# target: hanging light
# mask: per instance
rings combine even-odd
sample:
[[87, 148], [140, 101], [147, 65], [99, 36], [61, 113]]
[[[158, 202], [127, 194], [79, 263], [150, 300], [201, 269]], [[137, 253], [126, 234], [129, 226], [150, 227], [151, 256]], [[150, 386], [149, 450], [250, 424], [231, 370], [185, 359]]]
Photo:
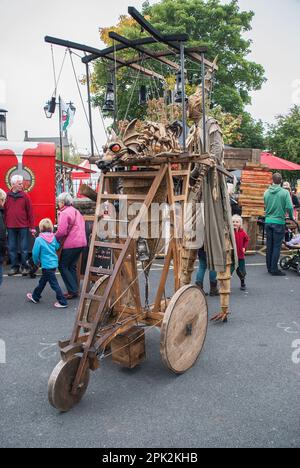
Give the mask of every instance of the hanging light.
[[114, 110], [114, 102], [115, 98], [114, 93], [114, 87], [112, 82], [108, 82], [107, 85], [105, 98], [105, 102], [103, 107], [103, 111], [106, 112], [113, 112]]
[[167, 92], [167, 98], [166, 96], [167, 101], [167, 105], [169, 105], [173, 103], [173, 99], [171, 98], [173, 98], [172, 94], [172, 90], [169, 89]]
[[143, 105], [147, 103], [148, 96], [147, 95], [147, 87], [143, 84], [142, 84], [139, 91], [139, 105]]
[[176, 79], [176, 89], [175, 98], [175, 102], [178, 103], [182, 102], [182, 82], [181, 71], [178, 71]]
[[144, 238], [139, 237], [137, 243], [137, 253], [138, 257], [141, 262], [148, 261], [150, 257], [150, 252], [148, 244], [146, 239]]
[[44, 107], [44, 111], [47, 118], [51, 118], [55, 111], [56, 105], [56, 98], [54, 97], [52, 97], [50, 101], [48, 101]]

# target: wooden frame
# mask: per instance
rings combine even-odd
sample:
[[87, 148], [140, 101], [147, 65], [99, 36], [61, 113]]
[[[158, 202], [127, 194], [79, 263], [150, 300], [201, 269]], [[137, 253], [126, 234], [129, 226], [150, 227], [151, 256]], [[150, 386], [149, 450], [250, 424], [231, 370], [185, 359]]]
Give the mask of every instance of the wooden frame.
[[[170, 206], [187, 201], [188, 185], [191, 163], [183, 156], [184, 163], [181, 163], [181, 159], [179, 155], [171, 163], [166, 161], [159, 166], [159, 162], [153, 162], [151, 171], [133, 171], [111, 172], [101, 175], [100, 180], [92, 233], [87, 263], [77, 315], [70, 340], [61, 344], [60, 348], [62, 359], [70, 359], [75, 353], [82, 352], [80, 364], [71, 390], [75, 393], [88, 363], [90, 368], [94, 370], [99, 366], [97, 355], [105, 349], [114, 338], [138, 323], [160, 327], [168, 300], [163, 300], [163, 295], [171, 261], [173, 261], [174, 269], [174, 287], [175, 293], [179, 288], [179, 276], [180, 268], [179, 259], [180, 241], [178, 237], [178, 228], [174, 214], [174, 210], [171, 210], [171, 237], [154, 303], [148, 308], [143, 307], [141, 301], [137, 268], [135, 233], [143, 217], [147, 213], [154, 198], [162, 183], [166, 184], [167, 190], [167, 201]], [[100, 206], [106, 200], [117, 200], [127, 195], [117, 195], [112, 193], [104, 193], [104, 191], [110, 191], [112, 187], [111, 180], [117, 177], [144, 178], [152, 178], [153, 180], [146, 196], [137, 194], [127, 196], [129, 200], [143, 200], [142, 208], [132, 222], [127, 238], [122, 241], [106, 242], [97, 241], [97, 230], [98, 222], [101, 217]], [[121, 313], [116, 320], [112, 319], [111, 325], [101, 328], [101, 323], [107, 311], [108, 304], [112, 299], [113, 294], [118, 296], [123, 293], [120, 279], [122, 272], [129, 280], [130, 284], [129, 288], [134, 299], [134, 307], [123, 306], [120, 299], [114, 310], [117, 314]], [[96, 246], [105, 246], [112, 249], [114, 253], [114, 269], [97, 269], [92, 266], [94, 252]], [[89, 294], [91, 275], [97, 271], [108, 278], [103, 296]], [[84, 315], [86, 301], [95, 301], [97, 305], [97, 311], [93, 321], [84, 321]], [[182, 177], [182, 195], [175, 195], [173, 177]], [[182, 168], [171, 169], [174, 163]]]

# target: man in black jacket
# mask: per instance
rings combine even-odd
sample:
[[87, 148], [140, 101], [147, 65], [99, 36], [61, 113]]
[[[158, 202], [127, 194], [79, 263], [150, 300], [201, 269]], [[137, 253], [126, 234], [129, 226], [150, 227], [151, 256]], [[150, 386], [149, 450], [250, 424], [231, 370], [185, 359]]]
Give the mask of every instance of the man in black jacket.
[[3, 278], [3, 270], [2, 266], [3, 264], [3, 260], [6, 248], [6, 229], [4, 221], [4, 209], [3, 209], [6, 198], [6, 194], [1, 188], [0, 190], [0, 286], [1, 286]]

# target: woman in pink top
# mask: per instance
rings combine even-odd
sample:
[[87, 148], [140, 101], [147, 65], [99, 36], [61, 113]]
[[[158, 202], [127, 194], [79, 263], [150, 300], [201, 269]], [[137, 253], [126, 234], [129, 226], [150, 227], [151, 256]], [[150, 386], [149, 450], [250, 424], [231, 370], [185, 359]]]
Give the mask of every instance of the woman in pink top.
[[68, 300], [78, 296], [77, 264], [78, 260], [83, 249], [87, 244], [85, 228], [85, 222], [80, 212], [72, 206], [73, 204], [73, 200], [70, 194], [64, 192], [58, 196], [57, 200], [59, 209], [58, 216], [58, 228], [55, 236], [57, 240], [62, 246], [62, 251], [59, 263], [59, 270], [67, 290], [65, 296]]

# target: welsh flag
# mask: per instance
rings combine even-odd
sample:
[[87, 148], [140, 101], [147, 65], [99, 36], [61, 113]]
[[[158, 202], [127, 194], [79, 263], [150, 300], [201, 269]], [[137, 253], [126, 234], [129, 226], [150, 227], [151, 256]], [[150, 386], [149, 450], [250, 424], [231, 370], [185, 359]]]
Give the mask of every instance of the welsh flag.
[[61, 127], [62, 131], [66, 131], [73, 123], [74, 119], [74, 113], [71, 109], [70, 106], [66, 105], [66, 104], [61, 98]]

